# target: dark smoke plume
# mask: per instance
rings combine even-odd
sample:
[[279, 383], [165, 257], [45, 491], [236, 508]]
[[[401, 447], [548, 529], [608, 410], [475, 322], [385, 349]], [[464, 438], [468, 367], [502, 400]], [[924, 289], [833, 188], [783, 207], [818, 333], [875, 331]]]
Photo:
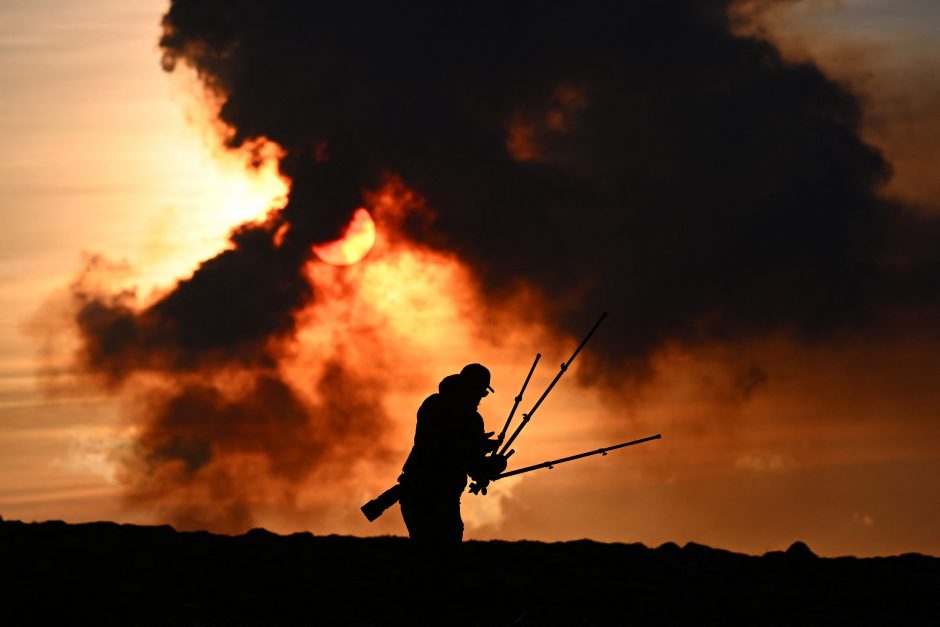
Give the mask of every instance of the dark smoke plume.
[[295, 326], [292, 314], [311, 299], [311, 285], [301, 272], [303, 260], [277, 250], [266, 227], [245, 226], [231, 236], [236, 247], [208, 261], [170, 293], [144, 309], [137, 308], [134, 291], [105, 294], [94, 284], [97, 276], [112, 270], [99, 256], [90, 259], [84, 275], [71, 287], [81, 339], [80, 365], [111, 391], [121, 390], [139, 374], [151, 383], [144, 392], [131, 388], [136, 401], [133, 417], [141, 427], [130, 455], [123, 456], [127, 502], [153, 509], [180, 528], [242, 532], [254, 525], [259, 510], [297, 511], [299, 498], [312, 485], [338, 485], [356, 459], [384, 460], [388, 453], [381, 437], [389, 423], [383, 407], [384, 382], [345, 364], [339, 355], [323, 355], [320, 372], [308, 390], [300, 390], [282, 373], [281, 362]]
[[310, 404], [280, 378], [267, 373], [253, 376], [234, 393], [226, 393], [217, 386], [201, 381], [189, 382], [170, 394], [158, 394], [143, 406], [148, 413], [144, 428], [136, 440], [139, 454], [130, 470], [128, 497], [131, 501], [155, 505], [182, 527], [238, 531], [251, 527], [255, 509], [266, 507], [296, 507], [297, 495], [307, 482], [334, 479], [357, 458], [376, 449], [375, 440], [384, 431], [386, 417], [380, 412], [383, 388], [373, 382], [361, 391], [361, 380], [347, 372], [341, 363], [329, 362], [316, 388], [321, 401]]
[[[613, 309], [607, 354], [613, 361], [646, 356], [667, 340], [735, 339], [784, 328], [812, 338], [872, 320], [884, 308], [922, 305], [937, 313], [936, 290], [914, 276], [937, 277], [935, 253], [914, 267], [889, 264], [890, 232], [912, 228], [907, 216], [876, 193], [891, 171], [879, 153], [859, 139], [860, 104], [853, 94], [812, 65], [786, 63], [771, 43], [733, 35], [728, 2], [673, 1], [605, 2], [354, 2], [332, 3], [196, 2], [176, 0], [164, 20], [165, 68], [191, 64], [224, 102], [220, 116], [233, 129], [232, 146], [265, 136], [288, 150], [282, 169], [295, 183], [285, 217], [302, 244], [331, 238], [383, 172], [399, 174], [438, 214], [434, 243], [455, 251], [478, 271], [489, 291], [498, 296], [521, 279], [544, 290], [560, 321], [577, 334], [588, 312]], [[328, 145], [330, 161], [317, 163], [312, 151]], [[938, 227], [934, 220], [925, 225], [936, 250]]]
[[[316, 469], [323, 452], [322, 423], [346, 416], [351, 424], [334, 445], [360, 440], [359, 423], [369, 413], [363, 433], [381, 430], [380, 389], [343, 370], [350, 397], [311, 407], [277, 375], [280, 356], [296, 330], [296, 314], [316, 298], [303, 272], [313, 243], [333, 240], [369, 191], [393, 174], [426, 200], [437, 220], [409, 234], [415, 241], [455, 252], [474, 269], [495, 303], [521, 283], [538, 288], [550, 304], [548, 317], [574, 336], [601, 310], [612, 311], [604, 342], [594, 346], [611, 365], [640, 364], [666, 342], [732, 341], [786, 329], [812, 339], [873, 322], [887, 313], [915, 311], [926, 320], [937, 320], [938, 221], [912, 217], [877, 195], [891, 168], [859, 135], [861, 108], [856, 96], [812, 65], [787, 63], [769, 42], [734, 35], [727, 1], [541, 2], [267, 2], [260, 0], [175, 0], [163, 21], [164, 68], [191, 65], [220, 102], [232, 149], [266, 137], [286, 150], [279, 168], [292, 182], [288, 204], [262, 225], [245, 225], [232, 235], [233, 248], [211, 259], [154, 305], [137, 309], [126, 295], [106, 297], [76, 289], [85, 366], [116, 388], [135, 372], [159, 373], [173, 382], [172, 389], [152, 404], [139, 455], [149, 487], [161, 493], [189, 484], [202, 473], [230, 493], [223, 464], [249, 452], [267, 460], [269, 475], [296, 485]], [[215, 373], [246, 372], [254, 382], [234, 397], [210, 383]], [[236, 497], [230, 519], [243, 523], [251, 506]], [[290, 471], [273, 455], [287, 449]], [[173, 506], [180, 517], [193, 505], [188, 502]]]

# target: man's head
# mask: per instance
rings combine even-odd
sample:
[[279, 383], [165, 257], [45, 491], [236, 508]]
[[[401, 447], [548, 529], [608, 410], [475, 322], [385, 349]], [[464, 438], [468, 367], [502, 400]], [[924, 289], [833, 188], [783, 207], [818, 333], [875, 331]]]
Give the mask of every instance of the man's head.
[[477, 402], [491, 392], [496, 392], [490, 385], [490, 371], [485, 367], [478, 363], [474, 363], [466, 366], [462, 369], [459, 375], [462, 384], [469, 395], [476, 398]]

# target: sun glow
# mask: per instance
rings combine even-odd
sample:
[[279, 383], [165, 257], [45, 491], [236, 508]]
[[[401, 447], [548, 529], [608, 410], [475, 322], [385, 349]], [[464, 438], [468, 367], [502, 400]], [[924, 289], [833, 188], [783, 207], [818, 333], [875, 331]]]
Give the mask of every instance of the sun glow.
[[[536, 324], [519, 322], [515, 316], [508, 317], [483, 303], [481, 289], [472, 271], [456, 255], [424, 245], [408, 237], [401, 225], [432, 222], [434, 216], [422, 199], [394, 177], [380, 189], [364, 193], [365, 204], [374, 220], [374, 245], [363, 262], [342, 268], [329, 263], [310, 262], [306, 271], [317, 296], [298, 317], [298, 332], [291, 357], [280, 364], [283, 374], [301, 390], [318, 377], [328, 363], [338, 361], [362, 377], [382, 385], [381, 405], [390, 421], [383, 438], [390, 451], [386, 458], [362, 461], [346, 468], [330, 485], [337, 486], [327, 502], [322, 485], [313, 486], [298, 498], [304, 506], [329, 512], [323, 516], [339, 516], [332, 512], [353, 511], [362, 503], [388, 487], [389, 478], [397, 476], [414, 435], [415, 411], [425, 397], [436, 389], [441, 378], [476, 360], [487, 365], [497, 380], [508, 382], [531, 363], [531, 346], [552, 346], [545, 332]], [[470, 537], [498, 533], [517, 484], [509, 481], [486, 499], [466, 499], [462, 514]], [[401, 519], [387, 515], [372, 525], [358, 519], [319, 519], [324, 528], [354, 526], [358, 533], [404, 534]], [[499, 428], [512, 402], [511, 392], [491, 397], [483, 408], [489, 429]], [[530, 458], [541, 462], [539, 432], [527, 439]], [[557, 412], [565, 406], [566, 390], [561, 390], [552, 400]], [[583, 411], [583, 398], [578, 399], [577, 411]]]
[[376, 240], [376, 230], [374, 221], [368, 211], [364, 208], [359, 208], [339, 239], [320, 245], [315, 245], [311, 248], [318, 258], [331, 265], [339, 266], [352, 265], [362, 260], [372, 249]]
[[[133, 145], [133, 154], [147, 155], [147, 168], [111, 170], [122, 180], [134, 185], [137, 195], [133, 217], [143, 234], [132, 246], [111, 240], [96, 247], [118, 258], [126, 259], [137, 269], [137, 284], [143, 294], [154, 288], [160, 290], [189, 275], [203, 262], [231, 246], [229, 238], [233, 229], [244, 223], [263, 221], [270, 212], [285, 207], [291, 182], [280, 173], [279, 164], [285, 153], [281, 146], [263, 136], [247, 139], [234, 148], [229, 144], [233, 131], [219, 121], [223, 99], [205, 88], [194, 70], [182, 65], [175, 73], [170, 86], [175, 98], [166, 102], [165, 118], [152, 122], [158, 130], [148, 146]], [[114, 208], [114, 213], [127, 214], [126, 204]], [[117, 153], [117, 149], [104, 148], [103, 152]]]
[[[170, 197], [163, 200], [161, 206], [144, 219], [145, 233], [137, 246], [123, 251], [119, 244], [105, 248], [121, 252], [138, 271], [135, 276], [144, 289], [169, 285], [177, 279], [188, 275], [202, 262], [230, 246], [229, 237], [233, 228], [245, 223], [263, 221], [271, 211], [284, 206], [289, 188], [288, 181], [277, 171], [282, 152], [278, 144], [260, 139], [256, 144], [234, 152], [210, 151], [198, 144], [181, 142], [178, 146], [167, 147], [166, 160], [176, 168], [188, 171], [192, 182], [188, 190], [172, 189]], [[154, 189], [153, 194], [157, 198], [161, 193]], [[165, 178], [173, 180], [169, 172]]]

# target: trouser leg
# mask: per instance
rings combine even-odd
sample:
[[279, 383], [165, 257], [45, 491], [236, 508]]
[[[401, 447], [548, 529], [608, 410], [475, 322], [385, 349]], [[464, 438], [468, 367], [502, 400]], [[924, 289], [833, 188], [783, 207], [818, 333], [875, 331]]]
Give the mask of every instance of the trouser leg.
[[426, 498], [404, 495], [401, 500], [401, 510], [411, 539], [413, 550], [414, 594], [412, 600], [416, 616], [429, 616], [458, 602], [463, 581], [463, 569], [460, 563], [460, 550], [463, 532], [463, 525], [460, 515], [459, 497], [443, 498]]

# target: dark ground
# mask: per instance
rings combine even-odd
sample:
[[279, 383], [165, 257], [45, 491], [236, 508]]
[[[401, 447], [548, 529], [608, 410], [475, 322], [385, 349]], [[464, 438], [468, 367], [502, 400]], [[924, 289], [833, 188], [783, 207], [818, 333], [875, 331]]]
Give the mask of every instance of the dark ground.
[[[416, 585], [408, 543], [400, 537], [362, 538], [300, 534], [281, 536], [259, 529], [234, 537], [198, 532], [178, 532], [169, 526], [149, 527], [103, 523], [70, 525], [58, 521], [28, 524], [0, 519], [0, 566], [3, 574], [1, 623], [5, 625], [167, 625], [196, 626], [235, 625], [594, 625], [940, 625], [940, 559], [916, 554], [879, 558], [818, 558], [802, 543], [757, 558], [689, 543], [681, 548], [670, 542], [653, 550], [639, 544], [504, 542], [469, 542], [464, 545], [462, 577], [440, 572], [433, 592]], [[431, 603], [418, 612], [419, 601]]]

